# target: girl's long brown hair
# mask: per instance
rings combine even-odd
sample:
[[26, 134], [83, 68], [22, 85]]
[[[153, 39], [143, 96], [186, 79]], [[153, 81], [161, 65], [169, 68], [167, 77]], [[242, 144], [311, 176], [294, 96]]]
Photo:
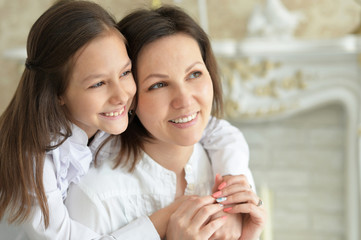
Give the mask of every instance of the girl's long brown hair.
[[56, 148], [71, 135], [71, 127], [65, 110], [60, 106], [59, 98], [66, 90], [68, 83], [68, 79], [72, 69], [73, 57], [76, 52], [92, 40], [107, 31], [116, 31], [116, 24], [113, 17], [97, 4], [85, 1], [72, 1], [66, 0], [57, 2], [41, 15], [31, 28], [27, 42], [27, 57], [26, 66], [16, 91], [10, 103], [0, 118], [0, 219], [7, 215], [9, 223], [24, 221], [30, 215], [33, 204], [38, 204], [43, 214], [45, 226], [49, 225], [49, 210], [43, 184], [43, 170], [46, 151]]
[[[197, 41], [202, 55], [203, 60], [210, 74], [213, 85], [213, 93], [214, 97], [213, 102], [212, 115], [220, 117], [223, 111], [222, 98], [222, 93], [221, 84], [216, 61], [208, 36], [194, 20], [180, 8], [172, 6], [164, 6], [154, 10], [138, 10], [130, 14], [124, 18], [117, 24], [120, 31], [127, 40], [128, 44], [128, 53], [132, 61], [132, 72], [137, 85], [138, 85], [137, 79], [138, 57], [140, 52], [146, 45], [163, 37], [172, 35], [178, 33], [184, 33], [190, 36]], [[116, 161], [115, 167], [123, 164], [129, 166], [131, 172], [140, 158], [142, 148], [145, 141], [151, 141], [153, 136], [146, 130], [136, 115], [133, 115], [128, 127], [126, 131], [116, 138], [118, 143], [122, 146]], [[136, 94], [133, 103], [133, 108], [136, 109], [138, 94]]]

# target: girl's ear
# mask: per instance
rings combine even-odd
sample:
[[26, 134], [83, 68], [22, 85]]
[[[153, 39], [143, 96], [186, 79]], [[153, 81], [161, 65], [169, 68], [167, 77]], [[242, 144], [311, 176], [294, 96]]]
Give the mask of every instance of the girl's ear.
[[65, 105], [65, 104], [63, 96], [59, 96], [58, 99], [59, 103], [61, 106]]

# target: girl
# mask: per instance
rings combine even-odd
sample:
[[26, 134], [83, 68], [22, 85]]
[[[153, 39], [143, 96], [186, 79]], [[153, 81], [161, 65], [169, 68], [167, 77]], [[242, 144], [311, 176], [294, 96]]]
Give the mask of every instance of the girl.
[[[127, 16], [118, 24], [121, 31], [129, 42], [128, 52], [133, 60], [133, 71], [138, 89], [134, 107], [133, 120], [126, 131], [118, 139], [111, 142], [102, 150], [104, 154], [99, 168], [93, 169], [78, 184], [71, 187], [67, 204], [71, 217], [100, 232], [106, 233], [125, 225], [140, 217], [149, 215], [157, 231], [147, 231], [147, 239], [163, 238], [166, 232], [167, 239], [212, 239], [217, 238], [236, 239], [240, 237], [240, 214], [226, 215], [235, 220], [237, 224], [226, 225], [222, 214], [218, 213], [223, 207], [215, 203], [213, 197], [192, 197], [182, 202], [171, 215], [169, 223], [164, 223], [164, 219], [153, 214], [184, 195], [210, 195], [213, 183], [213, 176], [210, 162], [205, 151], [198, 143], [207, 124], [210, 113], [216, 114], [221, 112], [222, 102], [220, 83], [215, 62], [207, 36], [191, 18], [179, 9], [171, 7], [163, 7], [156, 10], [137, 11]], [[234, 176], [218, 186], [218, 191], [212, 195], [228, 205], [223, 211], [233, 213], [246, 213], [243, 220], [244, 227], [241, 239], [258, 239], [265, 222], [265, 212], [258, 197], [252, 192], [246, 179], [241, 176]], [[217, 231], [220, 227], [225, 228], [223, 236]], [[119, 167], [113, 170], [114, 165]], [[119, 140], [121, 145], [119, 152]]]
[[0, 119], [0, 218], [6, 216], [10, 222], [23, 222], [26, 231], [31, 239], [57, 239], [78, 238], [86, 239], [95, 238], [99, 235], [70, 219], [63, 202], [66, 197], [69, 184], [78, 181], [87, 171], [92, 160], [92, 154], [104, 137], [103, 131], [96, 134], [99, 129], [111, 134], [118, 134], [124, 131], [128, 124], [127, 112], [136, 89], [131, 72], [131, 63], [126, 51], [124, 39], [117, 29], [113, 18], [99, 6], [90, 2], [76, 1], [60, 1], [46, 11], [34, 24], [29, 34], [27, 45], [28, 56], [25, 69], [14, 97]]
[[[124, 131], [128, 124], [127, 114], [131, 100], [136, 90], [131, 72], [131, 63], [125, 48], [124, 39], [117, 29], [114, 20], [106, 11], [96, 4], [84, 1], [65, 1], [58, 2], [48, 9], [34, 24], [29, 34], [27, 45], [28, 57], [25, 69], [15, 94], [9, 105], [0, 118], [0, 219], [6, 218], [10, 223], [21, 223], [29, 238], [34, 239], [95, 239], [111, 237], [102, 236], [70, 218], [63, 202], [67, 195], [68, 186], [72, 183], [77, 183], [81, 177], [87, 173], [89, 166], [98, 147], [109, 134], [119, 134]], [[205, 144], [211, 146], [211, 156], [228, 155], [217, 150], [217, 143], [223, 133], [232, 132], [238, 142], [244, 143], [243, 137], [230, 126], [224, 124], [208, 134]], [[121, 236], [123, 230], [119, 229], [112, 234]], [[227, 167], [220, 169], [222, 174], [228, 174]], [[248, 153], [246, 147], [238, 157]], [[219, 146], [228, 142], [224, 141]], [[234, 150], [238, 150], [235, 144]]]

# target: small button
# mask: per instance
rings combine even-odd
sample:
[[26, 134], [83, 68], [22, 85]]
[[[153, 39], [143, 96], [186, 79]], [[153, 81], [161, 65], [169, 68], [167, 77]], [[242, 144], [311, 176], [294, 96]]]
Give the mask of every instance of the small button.
[[188, 173], [192, 173], [192, 167], [191, 166], [187, 164], [185, 167], [185, 171]]

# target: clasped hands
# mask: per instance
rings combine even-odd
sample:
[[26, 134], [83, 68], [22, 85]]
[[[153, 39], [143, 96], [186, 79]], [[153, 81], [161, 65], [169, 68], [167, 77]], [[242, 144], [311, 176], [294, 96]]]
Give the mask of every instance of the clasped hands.
[[239, 240], [254, 240], [258, 239], [265, 225], [266, 219], [266, 213], [264, 207], [259, 205], [259, 197], [255, 194], [244, 175], [230, 176], [221, 176], [217, 174], [216, 177], [212, 195], [203, 197], [195, 196], [183, 196], [176, 201], [179, 201], [179, 206], [170, 217], [167, 229], [166, 236], [167, 240], [204, 240], [208, 239]]

